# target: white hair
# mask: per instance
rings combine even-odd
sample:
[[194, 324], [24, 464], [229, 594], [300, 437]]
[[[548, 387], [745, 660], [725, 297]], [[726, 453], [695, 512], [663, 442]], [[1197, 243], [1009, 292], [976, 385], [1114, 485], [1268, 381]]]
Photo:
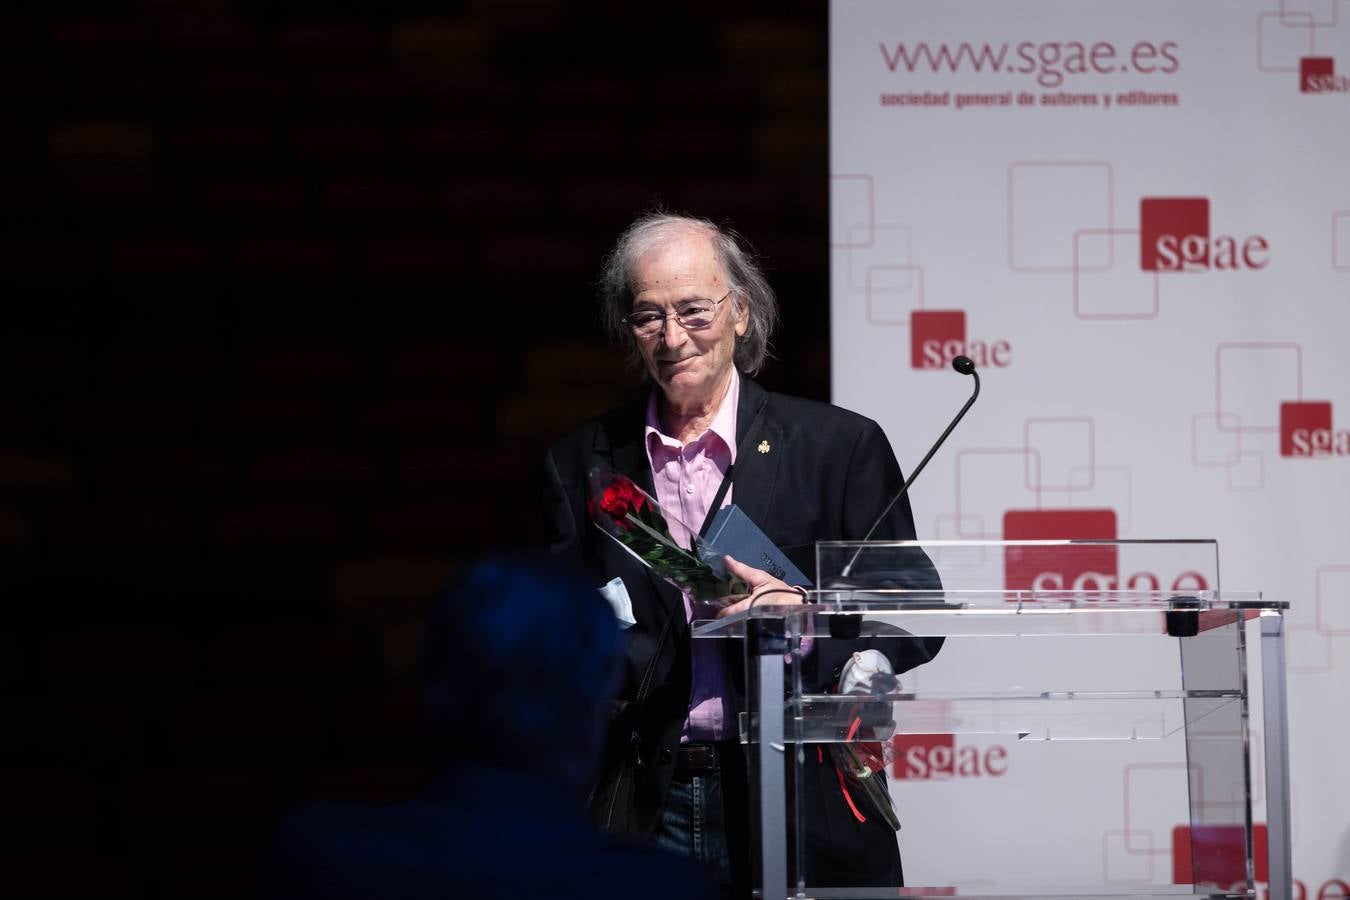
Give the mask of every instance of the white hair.
[[777, 300], [752, 251], [734, 231], [723, 229], [706, 219], [657, 211], [642, 215], [622, 233], [604, 263], [599, 282], [602, 323], [611, 336], [627, 347], [634, 362], [639, 360], [634, 336], [623, 320], [631, 310], [633, 298], [633, 276], [638, 260], [677, 237], [692, 232], [705, 234], [712, 244], [737, 313], [743, 307], [749, 310], [746, 334], [737, 337], [733, 360], [738, 369], [751, 375], [759, 371], [770, 354], [770, 339], [778, 324], [779, 316]]

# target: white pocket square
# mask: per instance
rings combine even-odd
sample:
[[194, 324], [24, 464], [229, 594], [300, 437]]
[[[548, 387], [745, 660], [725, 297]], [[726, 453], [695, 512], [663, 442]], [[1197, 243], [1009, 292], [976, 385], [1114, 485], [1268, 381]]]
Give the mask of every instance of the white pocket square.
[[626, 630], [636, 623], [632, 608], [631, 599], [621, 578], [616, 577], [599, 589], [610, 605], [622, 630]]

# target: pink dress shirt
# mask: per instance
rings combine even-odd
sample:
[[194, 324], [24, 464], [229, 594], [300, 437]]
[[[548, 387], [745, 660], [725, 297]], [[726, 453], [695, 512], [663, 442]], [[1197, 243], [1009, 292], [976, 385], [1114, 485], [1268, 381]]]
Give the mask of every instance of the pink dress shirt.
[[[657, 405], [657, 392], [654, 388], [647, 407], [645, 441], [655, 487], [655, 498], [664, 512], [672, 538], [687, 548], [705, 518], [727, 471], [734, 462], [740, 378], [733, 371], [730, 386], [707, 431], [685, 445], [662, 432]], [[691, 691], [688, 714], [680, 741], [719, 741], [728, 738], [728, 721], [733, 714], [727, 699], [728, 676], [723, 641], [692, 641], [691, 662]], [[687, 620], [713, 618], [719, 606], [696, 601], [686, 591], [683, 599]], [[734, 487], [725, 494], [722, 506], [731, 504]]]

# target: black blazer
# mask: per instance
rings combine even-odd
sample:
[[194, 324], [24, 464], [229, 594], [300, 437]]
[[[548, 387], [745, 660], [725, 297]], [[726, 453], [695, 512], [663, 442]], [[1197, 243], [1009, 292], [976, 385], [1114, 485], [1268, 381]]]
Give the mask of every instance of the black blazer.
[[417, 798], [387, 806], [313, 801], [291, 812], [279, 827], [270, 853], [267, 896], [275, 900], [509, 900], [538, 895], [624, 900], [635, 896], [634, 885], [643, 885], [641, 896], [662, 900], [712, 900], [716, 895], [706, 873], [696, 863], [654, 849], [626, 845], [602, 833], [581, 814], [579, 799], [547, 775], [468, 764], [446, 770]]
[[[611, 766], [630, 750], [634, 731], [644, 764], [637, 780], [637, 798], [646, 831], [656, 826], [673, 771], [672, 758], [687, 711], [690, 682], [688, 654], [689, 635], [680, 592], [650, 572], [586, 520], [587, 475], [597, 463], [606, 462], [654, 495], [653, 477], [643, 440], [646, 408], [645, 398], [592, 420], [553, 446], [546, 455], [547, 503], [555, 551], [585, 563], [601, 583], [621, 576], [632, 601], [636, 624], [627, 631], [627, 669], [611, 739]], [[904, 480], [884, 431], [872, 420], [828, 404], [769, 392], [741, 374], [736, 436], [739, 445], [762, 403], [766, 411], [751, 450], [735, 460], [732, 500], [809, 575], [814, 572], [814, 541], [861, 539]], [[872, 642], [818, 641], [802, 672], [815, 691], [829, 689], [850, 652]], [[875, 641], [875, 647], [890, 656], [898, 673], [930, 659], [941, 646], [941, 638]], [[915, 539], [915, 526], [907, 497], [897, 504], [873, 536], [877, 540]], [[645, 670], [654, 663], [654, 687], [642, 710], [630, 708]], [[658, 658], [652, 659], [666, 617], [674, 615], [673, 634]], [[925, 587], [941, 587], [932, 572]], [[755, 452], [761, 441], [767, 442], [768, 453]]]

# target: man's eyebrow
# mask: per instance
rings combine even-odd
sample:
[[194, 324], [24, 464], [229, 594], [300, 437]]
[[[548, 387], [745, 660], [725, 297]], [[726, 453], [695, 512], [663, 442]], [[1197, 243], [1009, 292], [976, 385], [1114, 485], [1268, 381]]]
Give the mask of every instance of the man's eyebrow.
[[[672, 305], [676, 307], [683, 306], [692, 303], [708, 303], [713, 302], [703, 295], [691, 295], [679, 298], [673, 301]], [[659, 304], [649, 300], [641, 300], [635, 302], [632, 307], [633, 311], [644, 310], [660, 310], [664, 308]]]

